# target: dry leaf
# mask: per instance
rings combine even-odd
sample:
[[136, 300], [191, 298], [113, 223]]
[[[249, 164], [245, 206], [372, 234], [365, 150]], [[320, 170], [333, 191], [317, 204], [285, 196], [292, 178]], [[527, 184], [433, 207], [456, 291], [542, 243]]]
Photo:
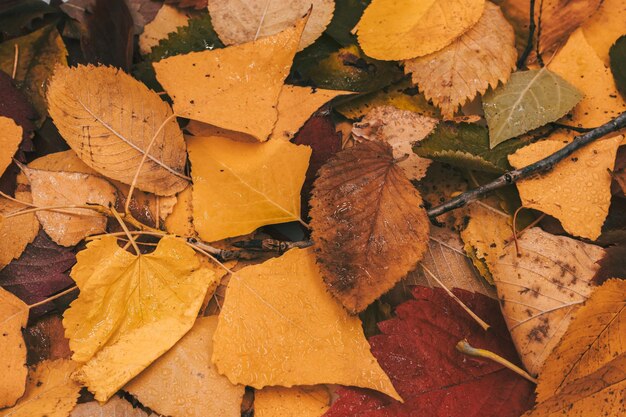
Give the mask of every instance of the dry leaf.
[[305, 176], [311, 151], [311, 147], [295, 145], [287, 141], [273, 140], [263, 143], [244, 143], [231, 140], [225, 136], [214, 136], [210, 137], [188, 137], [189, 156], [192, 164], [193, 190], [193, 214], [195, 230], [202, 239], [209, 242], [249, 233], [263, 225], [283, 223], [300, 219], [300, 192]]
[[426, 55], [437, 51], [447, 46], [477, 23], [483, 12], [485, 0], [429, 0], [417, 1], [373, 0], [364, 12], [361, 19], [356, 27], [359, 43], [364, 52], [372, 58], [384, 60], [404, 60]]
[[208, 7], [213, 26], [221, 41], [227, 45], [238, 44], [256, 40], [262, 37], [273, 35], [291, 26], [295, 23], [310, 10], [310, 16], [302, 34], [298, 47], [298, 51], [312, 44], [324, 31], [332, 19], [335, 6], [334, 0], [298, 0], [284, 1], [250, 0], [232, 0], [228, 1], [216, 0], [208, 0]]
[[[613, 168], [617, 150], [624, 136], [615, 136], [610, 138], [601, 139], [575, 152], [568, 158], [560, 162], [549, 173], [520, 181], [516, 184], [524, 207], [536, 209], [557, 218], [568, 233], [593, 240], [600, 236], [602, 226], [607, 216], [611, 198], [610, 188], [611, 178], [610, 172]], [[564, 145], [562, 141], [552, 140], [544, 140], [527, 146], [518, 150], [508, 158], [513, 167], [521, 168], [548, 156], [561, 149]], [[568, 137], [552, 135], [552, 139]]]
[[609, 64], [609, 49], [619, 37], [626, 33], [626, 0], [603, 0], [598, 9], [585, 23], [582, 27], [585, 38], [605, 64], [607, 67]]
[[77, 405], [68, 417], [156, 417], [155, 414], [148, 415], [146, 412], [139, 408], [135, 408], [127, 401], [117, 397], [113, 397], [109, 401], [102, 405], [99, 403], [94, 401]]
[[36, 368], [29, 372], [25, 393], [13, 408], [0, 410], [0, 417], [66, 417], [74, 407], [79, 396], [80, 386], [70, 377], [79, 364], [70, 360], [60, 359], [55, 361], [45, 361], [38, 364]]
[[[89, 166], [104, 176], [129, 184], [133, 182], [136, 171], [153, 137], [163, 122], [173, 115], [170, 107], [154, 92], [141, 83], [122, 71], [109, 67], [88, 65], [69, 68], [57, 68], [48, 89], [49, 112], [63, 137], [81, 159]], [[161, 130], [149, 151], [136, 183], [138, 189], [161, 195], [172, 195], [186, 187], [187, 182], [183, 174], [186, 157], [184, 140], [175, 118], [171, 118]]]
[[[39, 229], [39, 223], [34, 212], [8, 218], [4, 216], [29, 208], [26, 206], [4, 198], [0, 198], [0, 270], [9, 264], [13, 259], [18, 259], [28, 244], [34, 240], [38, 233]], [[31, 195], [30, 191], [16, 191], [15, 196], [19, 201], [31, 202]]]
[[198, 318], [189, 332], [171, 349], [130, 382], [124, 389], [133, 395], [144, 405], [160, 414], [176, 417], [201, 417], [208, 416], [231, 417], [240, 417], [244, 386], [231, 384], [226, 377], [219, 375], [211, 361], [213, 337], [218, 321], [217, 316]]
[[14, 405], [24, 392], [27, 377], [26, 358], [27, 351], [22, 334], [22, 328], [26, 327], [29, 314], [28, 306], [19, 299], [4, 289], [0, 288], [0, 333], [2, 337], [0, 345], [0, 371], [2, 375], [0, 382], [0, 408]]
[[536, 228], [531, 228], [523, 233], [518, 239], [520, 256], [517, 255], [515, 245], [511, 243], [504, 247], [502, 255], [490, 267], [501, 302], [502, 310], [515, 345], [526, 368], [533, 375], [539, 374], [544, 362], [566, 331], [574, 313], [589, 296], [593, 288], [592, 278], [599, 267], [597, 263], [605, 252], [599, 247], [565, 237], [555, 236]]
[[140, 51], [143, 55], [150, 53], [153, 47], [159, 44], [159, 40], [167, 38], [168, 34], [176, 31], [177, 27], [183, 27], [188, 25], [189, 18], [188, 14], [168, 4], [164, 4], [157, 13], [153, 21], [147, 24], [139, 37], [139, 47]]
[[23, 333], [26, 344], [28, 348], [27, 359], [27, 363], [32, 365], [46, 360], [67, 359], [71, 357], [72, 353], [69, 347], [69, 340], [65, 338], [64, 333], [65, 331], [62, 324], [62, 317], [55, 315], [47, 315], [42, 318], [32, 325], [25, 329]]
[[393, 157], [397, 160], [397, 165], [402, 168], [406, 176], [411, 180], [419, 180], [425, 176], [431, 160], [420, 157], [414, 153], [412, 148], [415, 143], [423, 139], [436, 127], [439, 120], [410, 111], [398, 109], [392, 106], [380, 106], [373, 109], [359, 122], [354, 124], [352, 131], [354, 136], [370, 140], [376, 140], [387, 142], [392, 148]]
[[6, 117], [0, 116], [0, 149], [2, 150], [0, 156], [0, 175], [2, 175], [10, 164], [11, 164], [13, 157], [18, 149], [19, 145], [22, 141], [23, 132], [21, 127], [15, 123], [13, 119]]
[[324, 386], [309, 386], [288, 388], [280, 387], [267, 387], [261, 390], [255, 391], [254, 406], [254, 417], [321, 417], [329, 407], [331, 398], [328, 389]]
[[169, 57], [153, 64], [159, 80], [174, 102], [174, 109], [177, 115], [211, 124], [222, 128], [245, 133], [255, 137], [260, 141], [265, 141], [273, 129], [278, 116], [277, 104], [284, 81], [289, 72], [306, 19], [300, 19], [296, 25], [277, 34], [251, 42], [222, 49], [210, 50]]
[[363, 311], [368, 305], [387, 291], [414, 269], [426, 250], [428, 241], [429, 223], [420, 195], [394, 161], [391, 145], [376, 141], [366, 141], [339, 153], [319, 170], [319, 178], [315, 181], [310, 214], [311, 218], [312, 238], [315, 244], [317, 258], [325, 281], [331, 293], [352, 313]]
[[499, 7], [487, 0], [483, 15], [473, 27], [450, 45], [441, 50], [428, 55], [413, 59], [404, 63], [405, 73], [411, 73], [413, 83], [418, 85], [427, 98], [440, 108], [444, 117], [451, 119], [460, 106], [473, 99], [476, 95], [485, 93], [489, 87], [495, 88], [499, 82], [506, 83], [516, 63], [517, 53], [515, 47], [515, 36], [511, 26], [502, 14]]
[[73, 360], [86, 363], [78, 372], [77, 379], [84, 383], [95, 395], [96, 400], [105, 401], [126, 383], [174, 345], [192, 326], [208, 288], [216, 285], [213, 272], [200, 267], [194, 251], [178, 239], [167, 236], [161, 239], [155, 251], [147, 255], [136, 256], [120, 248], [115, 237], [107, 236], [87, 244], [87, 248], [77, 254], [77, 263], [70, 273], [80, 290], [80, 295], [65, 312], [63, 321], [73, 354]]
[[271, 385], [291, 386], [296, 385], [337, 384], [357, 386], [377, 390], [397, 399], [398, 395], [387, 377], [371, 354], [358, 317], [349, 316], [337, 302], [328, 293], [324, 285], [312, 250], [292, 249], [280, 257], [238, 271], [230, 280], [214, 339], [213, 361], [219, 372], [227, 376], [232, 382], [251, 386], [258, 389]]
[[168, 233], [180, 236], [187, 237], [195, 236], [196, 233], [193, 224], [192, 188], [191, 185], [177, 195], [177, 201], [172, 210], [171, 214], [166, 217], [164, 225]]
[[[33, 204], [40, 207], [53, 207], [96, 204], [105, 207], [116, 204], [116, 190], [109, 182], [100, 177], [88, 174], [68, 172], [55, 172], [24, 167], [23, 171], [31, 185]], [[63, 211], [38, 211], [36, 214], [44, 230], [55, 243], [64, 246], [73, 246], [89, 235], [106, 232], [107, 216], [89, 209], [63, 209]]]

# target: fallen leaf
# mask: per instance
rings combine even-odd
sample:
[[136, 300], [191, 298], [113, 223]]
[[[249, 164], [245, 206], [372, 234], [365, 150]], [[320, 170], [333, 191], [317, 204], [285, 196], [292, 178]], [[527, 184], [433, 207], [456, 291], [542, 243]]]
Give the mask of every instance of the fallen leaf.
[[127, 401], [117, 397], [113, 397], [103, 405], [95, 401], [80, 404], [75, 407], [69, 416], [70, 417], [156, 417], [155, 414], [149, 414], [140, 408], [135, 408]]
[[545, 67], [539, 70], [532, 70], [513, 73], [508, 83], [486, 94], [483, 98], [483, 107], [489, 128], [490, 149], [507, 140], [554, 121], [566, 115], [582, 98], [582, 94], [576, 88], [580, 86], [567, 78], [561, 78], [558, 71], [552, 72]]
[[2, 150], [0, 156], [0, 175], [2, 175], [11, 163], [13, 157], [18, 149], [18, 147], [22, 140], [23, 136], [23, 131], [21, 127], [15, 123], [13, 119], [1, 116], [0, 117], [0, 149]]
[[207, 137], [187, 137], [193, 180], [193, 210], [194, 226], [199, 236], [204, 240], [210, 242], [225, 238], [247, 234], [264, 225], [282, 223], [300, 219], [300, 192], [305, 176], [311, 151], [309, 147], [295, 145], [286, 141], [272, 140], [265, 143], [247, 143], [230, 140], [226, 135]]
[[213, 346], [212, 338], [218, 323], [218, 316], [199, 317], [189, 332], [167, 352], [125, 386], [125, 390], [134, 396], [144, 405], [160, 414], [176, 417], [200, 417], [205, 416], [240, 417], [240, 409], [245, 386], [231, 384], [226, 377], [219, 375], [211, 361]]
[[254, 412], [255, 417], [321, 417], [329, 407], [331, 398], [328, 389], [324, 386], [313, 386], [311, 387], [294, 387], [290, 388], [278, 387], [267, 387], [261, 390], [255, 391], [254, 404]]
[[487, 0], [483, 14], [476, 24], [451, 44], [439, 51], [404, 62], [405, 73], [411, 73], [412, 82], [418, 85], [427, 98], [440, 108], [445, 118], [452, 118], [460, 106], [473, 99], [478, 94], [484, 94], [489, 87], [494, 88], [501, 82], [505, 84], [515, 66], [517, 55], [515, 48], [515, 39], [512, 27], [504, 17], [499, 7]]
[[185, 13], [172, 6], [166, 4], [161, 7], [153, 20], [147, 24], [139, 38], [139, 46], [141, 54], [146, 54], [150, 53], [153, 47], [159, 44], [159, 40], [167, 38], [169, 33], [176, 32], [177, 28], [187, 26], [190, 17]]
[[[623, 138], [621, 135], [599, 140], [573, 153], [570, 157], [559, 163], [549, 172], [540, 176], [520, 181], [516, 184], [524, 207], [536, 209], [557, 218], [565, 230], [570, 234], [594, 240], [600, 236], [602, 226], [607, 216], [611, 198], [610, 191], [611, 176], [609, 172], [613, 167], [617, 150]], [[518, 150], [509, 156], [509, 162], [516, 168], [521, 168], [537, 161], [563, 148], [563, 141], [555, 140], [557, 136], [552, 136], [553, 140], [548, 140], [532, 144]], [[558, 138], [568, 139], [567, 134]]]
[[603, 0], [598, 9], [585, 23], [582, 27], [586, 39], [605, 64], [608, 65], [609, 61], [609, 50], [612, 44], [621, 36], [626, 33], [626, 0]]
[[483, 13], [485, 0], [430, 0], [419, 2], [398, 2], [394, 0], [373, 0], [371, 4], [366, 8], [356, 28], [359, 44], [367, 55], [377, 59], [388, 60], [404, 60], [426, 55], [446, 47], [476, 24]]
[[[24, 141], [29, 140], [32, 135], [35, 128], [33, 121], [38, 117], [36, 112], [26, 97], [16, 86], [14, 81], [9, 74], [0, 71], [0, 115], [14, 120], [15, 123], [22, 128], [23, 135], [22, 137]], [[32, 143], [29, 143], [25, 150], [32, 151]]]
[[69, 340], [65, 338], [61, 317], [56, 315], [49, 315], [42, 318], [32, 325], [26, 328], [23, 332], [24, 338], [27, 348], [27, 363], [33, 365], [46, 360], [70, 359], [72, 353], [69, 347]]
[[86, 249], [77, 254], [77, 263], [70, 274], [81, 291], [79, 296], [64, 314], [64, 324], [74, 360], [85, 364], [78, 372], [76, 378], [88, 387], [98, 401], [105, 401], [125, 384], [173, 346], [192, 326], [206, 292], [216, 284], [213, 273], [200, 267], [194, 251], [179, 240], [167, 236], [162, 239], [152, 254], [135, 256], [119, 247], [114, 236], [106, 236], [100, 239], [89, 242]]
[[[27, 177], [31, 186], [33, 203], [39, 207], [57, 207], [96, 204], [107, 208], [116, 202], [116, 190], [111, 184], [101, 177], [82, 173], [64, 172], [56, 172], [22, 167], [23, 171]], [[43, 210], [36, 213], [42, 227], [54, 242], [62, 246], [73, 246], [89, 235], [106, 232], [107, 216], [89, 209], [64, 209], [63, 212]]]
[[198, 10], [206, 9], [208, 2], [207, 0], [165, 0], [165, 3], [170, 4], [176, 4], [177, 7], [184, 8], [194, 8]]
[[32, 30], [34, 25], [57, 11], [48, 4], [42, 1], [36, 0], [20, 0], [14, 1], [8, 0], [4, 0], [0, 6], [0, 40], [12, 38], [23, 34], [24, 30]]
[[413, 291], [415, 299], [407, 301], [396, 308], [396, 317], [378, 324], [383, 334], [374, 336], [369, 339], [374, 354], [387, 372], [403, 398], [404, 404], [369, 391], [343, 388], [338, 391], [338, 398], [324, 417], [416, 416], [475, 417], [517, 417], [533, 404], [532, 385], [508, 369], [492, 361], [466, 356], [455, 349], [456, 342], [465, 338], [474, 346], [489, 350], [515, 362], [516, 354], [501, 316], [497, 302], [487, 297], [456, 289], [455, 294], [479, 316], [489, 318], [490, 330], [486, 332], [450, 297], [441, 289], [417, 287]]
[[626, 280], [609, 280], [593, 292], [588, 301], [575, 313], [575, 317], [559, 343], [547, 359], [540, 375], [537, 387], [537, 398], [540, 403], [555, 395], [557, 395], [571, 383], [592, 374], [625, 352], [626, 347], [623, 342], [623, 336], [626, 332], [624, 316], [626, 315]]
[[394, 161], [391, 146], [382, 142], [365, 141], [339, 153], [319, 170], [319, 178], [315, 181], [310, 214], [311, 218], [312, 238], [315, 243], [316, 254], [324, 279], [330, 291], [350, 313], [361, 312], [372, 302], [391, 288], [415, 268], [427, 248], [429, 224], [421, 196]]
[[623, 98], [626, 98], [626, 65], [623, 63], [626, 62], [626, 35], [619, 38], [611, 47], [609, 51], [610, 63], [610, 68], [617, 88]]
[[144, 30], [146, 25], [152, 22], [156, 17], [156, 16], [163, 6], [162, 2], [151, 0], [125, 0], [132, 16], [134, 27], [134, 33], [137, 35], [141, 34]]
[[2, 320], [0, 324], [0, 330], [2, 337], [2, 343], [0, 343], [0, 370], [3, 376], [0, 382], [0, 408], [14, 405], [24, 392], [27, 377], [26, 358], [27, 351], [22, 335], [22, 328], [26, 327], [29, 314], [28, 306], [19, 299], [0, 287], [0, 316]]
[[262, 264], [244, 268], [231, 277], [214, 338], [213, 360], [219, 372], [227, 376], [231, 382], [250, 386], [259, 389], [269, 385], [279, 385], [289, 387], [296, 385], [336, 384], [360, 386], [377, 390], [399, 400], [397, 393], [371, 354], [358, 318], [348, 315], [343, 309], [328, 293], [324, 285], [312, 250], [292, 249], [280, 257], [268, 260]]
[[509, 242], [502, 250], [501, 256], [489, 265], [498, 291], [503, 313], [515, 344], [526, 369], [533, 375], [539, 374], [545, 361], [566, 331], [575, 311], [586, 301], [594, 287], [592, 279], [598, 268], [597, 262], [602, 258], [604, 251], [599, 247], [562, 236], [554, 236], [535, 227], [525, 231], [518, 239], [519, 256], [513, 243]]
[[617, 278], [626, 279], [626, 247], [623, 245], [619, 245], [606, 248], [603, 257], [597, 262], [600, 267], [597, 271], [593, 278], [594, 283], [600, 285], [612, 278]]
[[[7, 218], [6, 216], [28, 208], [27, 206], [4, 198], [0, 198], [0, 269], [4, 268], [14, 259], [18, 258], [22, 253], [28, 244], [34, 240], [39, 230], [39, 224], [34, 212]], [[21, 201], [31, 202], [31, 195], [30, 191], [17, 191], [16, 198]]]
[[166, 230], [171, 234], [186, 237], [196, 236], [195, 228], [193, 224], [192, 187], [191, 185], [178, 194], [177, 195], [177, 201], [170, 215], [166, 217], [164, 224]]
[[[174, 102], [174, 109], [177, 115], [211, 124], [222, 128], [245, 133], [255, 137], [260, 141], [265, 141], [273, 129], [278, 116], [277, 104], [284, 80], [288, 74], [306, 19], [298, 20], [296, 25], [277, 34], [251, 42], [223, 49], [209, 50], [170, 57], [154, 63], [157, 77]], [[181, 71], [185, 73], [186, 77], [180, 77]]]
[[132, 184], [137, 169], [154, 135], [159, 134], [149, 151], [136, 182], [136, 188], [159, 195], [172, 195], [186, 187], [187, 182], [183, 173], [186, 157], [184, 139], [175, 119], [171, 118], [159, 132], [159, 128], [172, 114], [171, 108], [159, 96], [144, 85], [123, 72], [114, 68], [88, 65], [69, 68], [57, 68], [48, 89], [48, 98], [50, 114], [63, 137], [83, 162], [101, 174], [127, 184]]
[[351, 133], [355, 136], [369, 140], [376, 140], [388, 143], [392, 148], [392, 154], [397, 164], [404, 172], [409, 180], [419, 180], [424, 177], [431, 161], [415, 154], [412, 149], [415, 143], [423, 139], [430, 134], [438, 124], [438, 120], [431, 117], [424, 116], [410, 111], [398, 109], [392, 106], [381, 106], [371, 110], [361, 122], [355, 123]]
[[71, 375], [77, 369], [78, 363], [68, 360], [61, 359], [54, 361], [45, 361], [38, 364], [36, 368], [29, 372], [25, 393], [13, 407], [6, 409], [0, 410], [0, 417], [31, 417], [35, 416], [58, 417], [66, 417], [74, 407], [79, 396], [80, 386], [71, 379]]
[[334, 0], [294, 0], [287, 2], [268, 2], [264, 0], [242, 0], [234, 1], [208, 0], [208, 7], [215, 29], [224, 44], [229, 45], [254, 41], [262, 37], [273, 35], [290, 27], [310, 10], [310, 16], [299, 41], [298, 50], [301, 50], [310, 45], [322, 34], [332, 19], [335, 6]]

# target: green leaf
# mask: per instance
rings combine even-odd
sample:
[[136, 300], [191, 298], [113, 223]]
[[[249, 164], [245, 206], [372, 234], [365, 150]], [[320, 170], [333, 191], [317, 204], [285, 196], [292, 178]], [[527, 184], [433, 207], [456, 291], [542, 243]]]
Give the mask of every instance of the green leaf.
[[618, 90], [623, 97], [626, 98], [626, 35], [622, 35], [609, 50], [610, 63], [610, 67]]
[[342, 46], [348, 46], [352, 44], [356, 44], [356, 37], [351, 32], [358, 22], [365, 9], [369, 4], [371, 0], [342, 0], [336, 2], [333, 18], [325, 31], [331, 37]]
[[15, 53], [15, 44], [19, 51], [17, 69], [15, 79], [19, 87], [29, 99], [39, 114], [41, 123], [47, 114], [47, 106], [45, 95], [48, 80], [52, 74], [57, 64], [67, 65], [67, 50], [55, 25], [51, 24], [25, 36], [6, 41], [0, 44], [0, 70], [12, 75]]
[[573, 86], [557, 75], [544, 67], [540, 70], [533, 70], [513, 73], [510, 79], [505, 85], [487, 93], [483, 98], [483, 107], [489, 128], [490, 138], [490, 146], [493, 147], [509, 139], [520, 135], [551, 122], [555, 121], [567, 114], [582, 98], [582, 94]]
[[457, 123], [446, 121], [439, 123], [435, 130], [423, 140], [415, 144], [413, 150], [419, 156], [435, 160], [465, 169], [501, 174], [511, 169], [507, 159], [508, 155], [514, 152], [519, 148], [527, 145], [537, 140], [537, 137], [529, 135], [503, 143], [490, 150], [489, 132], [487, 128], [480, 125], [468, 123]]
[[57, 13], [57, 10], [42, 0], [22, 0], [15, 3], [6, 8], [0, 7], [0, 36], [11, 37], [19, 36], [24, 33], [24, 29], [32, 29], [32, 23], [37, 19], [43, 18], [44, 16]]

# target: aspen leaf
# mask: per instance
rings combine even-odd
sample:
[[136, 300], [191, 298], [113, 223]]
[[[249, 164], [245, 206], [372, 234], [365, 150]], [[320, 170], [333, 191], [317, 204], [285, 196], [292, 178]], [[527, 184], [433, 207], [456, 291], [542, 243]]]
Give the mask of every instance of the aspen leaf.
[[26, 347], [22, 334], [22, 328], [26, 327], [29, 314], [28, 306], [12, 294], [0, 287], [0, 334], [2, 338], [0, 345], [0, 370], [3, 376], [0, 380], [0, 408], [14, 405], [24, 392], [27, 374], [26, 361]]
[[484, 94], [489, 87], [495, 88], [499, 82], [506, 83], [516, 63], [515, 37], [512, 27], [504, 17], [498, 6], [486, 0], [484, 14], [473, 27], [447, 47], [436, 52], [404, 62], [405, 73], [411, 73], [413, 83], [418, 85], [427, 98], [440, 108], [445, 118], [452, 118], [459, 107], [480, 94]]
[[18, 147], [22, 140], [22, 128], [16, 124], [14, 120], [10, 118], [0, 116], [0, 149], [2, 150], [0, 154], [0, 175], [2, 175], [10, 164], [15, 153], [18, 149]]
[[510, 243], [501, 249], [503, 254], [489, 265], [501, 302], [502, 310], [512, 337], [526, 369], [533, 375], [539, 374], [546, 359], [564, 334], [575, 312], [587, 299], [593, 289], [592, 279], [598, 268], [597, 262], [602, 258], [604, 252], [600, 247], [578, 241], [565, 237], [552, 235], [537, 228], [531, 228], [518, 237], [519, 257], [514, 244]]
[[239, 45], [223, 49], [209, 50], [170, 57], [154, 63], [157, 77], [174, 102], [174, 109], [177, 115], [211, 124], [222, 128], [245, 133], [255, 137], [260, 141], [265, 141], [273, 129], [278, 116], [277, 104], [284, 81], [289, 72], [306, 19], [299, 19], [296, 25], [277, 34]]
[[63, 322], [75, 361], [86, 363], [77, 374], [77, 379], [84, 383], [95, 395], [96, 400], [105, 401], [126, 383], [174, 345], [192, 326], [207, 290], [216, 284], [213, 272], [201, 267], [194, 251], [178, 239], [171, 237], [163, 237], [152, 254], [135, 256], [119, 247], [114, 236], [106, 236], [88, 243], [86, 249], [77, 254], [77, 263], [70, 274], [81, 291], [79, 296], [65, 313]]
[[359, 44], [367, 55], [376, 59], [387, 60], [398, 60], [409, 59], [433, 53], [447, 46], [477, 23], [483, 12], [485, 0], [427, 0], [423, 1], [391, 0], [374, 0], [365, 10], [361, 19], [356, 27]]
[[263, 389], [255, 391], [254, 406], [255, 417], [321, 417], [329, 407], [331, 398], [328, 389], [324, 386], [310, 386], [285, 388], [283, 387], [267, 387]]
[[69, 416], [70, 417], [156, 417], [155, 413], [150, 415], [140, 408], [135, 408], [127, 401], [118, 397], [114, 397], [104, 404], [101, 404], [95, 401], [80, 404], [76, 406]]
[[[34, 240], [39, 230], [39, 223], [34, 212], [12, 217], [4, 217], [29, 207], [22, 204], [14, 202], [4, 198], [0, 198], [0, 270], [12, 261], [20, 256], [28, 244]], [[16, 191], [15, 196], [19, 201], [32, 202], [30, 191]]]
[[178, 27], [188, 26], [189, 16], [185, 13], [172, 6], [165, 4], [158, 11], [153, 21], [147, 24], [139, 37], [139, 46], [141, 54], [146, 54], [150, 53], [153, 47], [159, 44], [159, 40], [167, 38], [168, 34], [176, 31]]
[[29, 372], [25, 393], [14, 407], [0, 410], [0, 417], [32, 417], [36, 416], [59, 417], [67, 417], [76, 404], [81, 386], [71, 379], [71, 376], [79, 364], [70, 360], [61, 359], [53, 361], [45, 361], [38, 364], [36, 368]]
[[310, 214], [313, 240], [315, 244], [317, 258], [325, 281], [331, 293], [338, 298], [347, 310], [352, 313], [361, 312], [372, 302], [390, 289], [410, 271], [415, 268], [427, 248], [429, 224], [421, 196], [394, 161], [391, 145], [378, 141], [365, 141], [339, 153], [319, 170], [319, 178], [315, 181]]
[[286, 2], [281, 1], [268, 3], [264, 0], [232, 0], [228, 1], [214, 0], [208, 0], [208, 8], [215, 29], [221, 41], [226, 45], [239, 44], [255, 40], [258, 38], [273, 35], [291, 26], [300, 18], [306, 14], [310, 8], [311, 12], [298, 46], [299, 51], [310, 45], [322, 34], [332, 19], [335, 6], [334, 0], [293, 0]]
[[286, 141], [272, 140], [265, 143], [244, 143], [231, 140], [225, 136], [188, 137], [189, 156], [192, 164], [193, 190], [193, 214], [195, 230], [202, 239], [209, 242], [249, 233], [264, 225], [282, 223], [300, 219], [300, 193], [311, 153], [311, 147], [295, 145]]
[[160, 414], [176, 417], [203, 416], [240, 417], [241, 411], [241, 403], [244, 392], [244, 386], [231, 384], [226, 377], [219, 375], [211, 361], [213, 337], [218, 321], [218, 316], [198, 318], [190, 331], [167, 352], [125, 386], [125, 390], [132, 394], [144, 405]]
[[262, 264], [247, 267], [237, 272], [230, 280], [214, 339], [213, 361], [220, 372], [225, 375], [234, 383], [249, 385], [258, 389], [271, 385], [290, 387], [294, 385], [313, 385], [325, 383], [351, 385], [377, 390], [399, 400], [398, 395], [387, 377], [371, 354], [358, 317], [349, 316], [326, 290], [312, 250], [292, 249], [280, 257], [268, 260]]
[[513, 73], [508, 83], [486, 94], [483, 98], [483, 107], [489, 128], [490, 149], [509, 139], [522, 134], [556, 120], [568, 113], [581, 99], [582, 95], [577, 89], [578, 85], [573, 85], [568, 81], [545, 67], [539, 70], [532, 70]]
[[608, 65], [609, 61], [609, 49], [618, 38], [626, 33], [626, 0], [603, 0], [598, 9], [585, 23], [582, 27], [585, 38], [605, 64]]
[[[49, 112], [62, 136], [83, 162], [102, 175], [130, 185], [150, 142], [162, 123], [172, 116], [171, 108], [159, 96], [144, 85], [122, 71], [109, 67], [88, 65], [69, 68], [57, 68], [48, 89]], [[174, 117], [165, 124], [149, 151], [136, 182], [139, 189], [159, 195], [172, 195], [186, 187], [187, 182], [183, 174], [186, 157], [184, 139], [176, 121]]]
[[[602, 226], [607, 216], [611, 198], [610, 189], [611, 177], [609, 171], [613, 168], [617, 150], [623, 138], [621, 135], [599, 140], [573, 153], [570, 157], [559, 163], [549, 172], [540, 176], [523, 180], [516, 184], [524, 206], [536, 209], [557, 218], [568, 233], [594, 240], [600, 236]], [[548, 140], [532, 144], [518, 150], [509, 157], [510, 164], [516, 168], [521, 168], [553, 154], [564, 146], [563, 141], [555, 140]]]

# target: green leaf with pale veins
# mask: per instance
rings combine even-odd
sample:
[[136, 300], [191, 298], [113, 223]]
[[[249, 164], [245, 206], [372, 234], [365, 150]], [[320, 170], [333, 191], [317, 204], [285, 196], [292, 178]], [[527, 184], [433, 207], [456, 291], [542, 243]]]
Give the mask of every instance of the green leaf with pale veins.
[[618, 90], [623, 97], [626, 98], [626, 35], [622, 35], [609, 50], [610, 63], [610, 67]]
[[510, 79], [506, 84], [487, 93], [483, 98], [483, 109], [488, 123], [490, 140], [489, 144], [491, 148], [505, 141], [551, 122], [555, 121], [564, 116], [582, 99], [582, 95], [576, 88], [554, 73], [544, 67], [540, 70], [532, 70], [513, 73]]

